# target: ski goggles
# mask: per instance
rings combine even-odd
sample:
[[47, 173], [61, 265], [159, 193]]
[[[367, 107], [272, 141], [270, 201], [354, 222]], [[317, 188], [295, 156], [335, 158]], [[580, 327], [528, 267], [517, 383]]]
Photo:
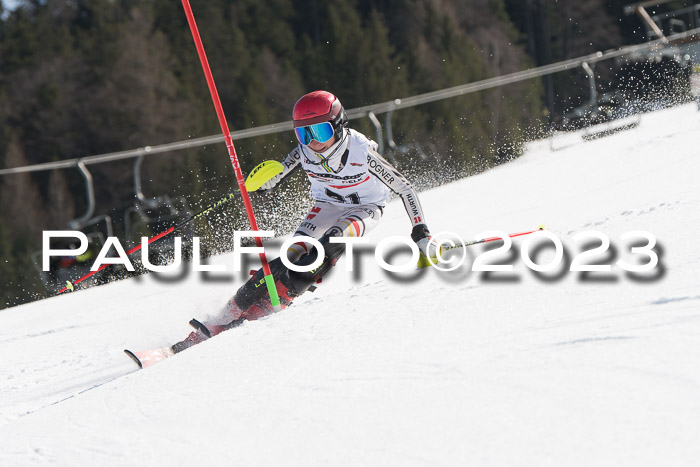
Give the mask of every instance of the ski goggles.
[[320, 143], [325, 143], [333, 137], [335, 132], [330, 122], [324, 122], [317, 124], [295, 128], [295, 133], [299, 141], [304, 145], [308, 145], [313, 140], [314, 140]]

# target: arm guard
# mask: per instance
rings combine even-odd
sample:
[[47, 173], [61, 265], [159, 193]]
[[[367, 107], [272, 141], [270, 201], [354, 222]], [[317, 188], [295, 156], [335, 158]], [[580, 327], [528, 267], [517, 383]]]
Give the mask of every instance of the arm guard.
[[260, 192], [265, 193], [286, 180], [296, 170], [302, 166], [300, 164], [301, 158], [298, 147], [288, 153], [282, 163], [284, 168], [282, 173], [270, 180], [274, 183], [270, 183], [269, 186], [263, 185], [259, 190]]

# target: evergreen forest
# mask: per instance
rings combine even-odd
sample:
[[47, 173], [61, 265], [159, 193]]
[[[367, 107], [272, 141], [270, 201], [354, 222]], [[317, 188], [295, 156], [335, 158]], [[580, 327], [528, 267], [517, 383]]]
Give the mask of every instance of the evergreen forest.
[[[347, 109], [425, 93], [647, 40], [640, 19], [623, 14], [623, 0], [190, 0], [231, 130], [238, 130], [291, 120], [292, 105], [305, 92], [323, 88], [336, 94]], [[127, 150], [218, 134], [219, 127], [180, 0], [23, 0], [11, 11], [0, 4], [0, 169], [17, 167]], [[384, 152], [420, 189], [474, 174], [519, 156], [523, 142], [546, 134], [554, 117], [586, 100], [588, 84], [584, 72], [574, 71], [396, 111], [391, 118], [394, 146]], [[78, 170], [71, 168], [0, 176], [0, 309], [56, 293], [41, 282], [32, 256], [41, 248], [43, 230], [63, 230], [86, 210], [85, 182]], [[235, 189], [235, 178], [223, 143], [146, 157], [139, 172], [146, 197], [163, 197], [188, 206], [184, 213], [201, 210]], [[138, 202], [134, 186], [134, 159], [88, 166], [95, 186], [95, 215], [108, 215], [115, 235], [124, 238], [128, 208]], [[298, 222], [308, 203], [303, 179], [297, 175], [290, 186], [273, 197], [254, 197], [263, 226], [286, 233]], [[190, 233], [206, 239], [205, 254], [226, 250], [231, 230], [247, 226], [240, 205], [232, 203], [191, 227]], [[281, 160], [296, 144], [292, 131], [235, 141], [244, 172], [267, 159]], [[353, 120], [350, 125], [375, 139], [375, 130], [368, 118]], [[599, 86], [614, 88], [615, 72], [601, 66]], [[686, 1], [663, 4], [660, 11], [684, 7]], [[151, 235], [164, 226], [150, 225], [142, 233]]]

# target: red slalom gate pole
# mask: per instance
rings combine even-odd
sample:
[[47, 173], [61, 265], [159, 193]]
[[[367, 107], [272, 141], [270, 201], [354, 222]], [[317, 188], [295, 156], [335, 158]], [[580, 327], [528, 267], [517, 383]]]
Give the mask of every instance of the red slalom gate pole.
[[[257, 231], [259, 230], [250, 200], [233, 142], [211, 71], [200, 36], [189, 1], [190, 0], [181, 0], [199, 57], [222, 132], [224, 136], [229, 155], [236, 177], [240, 192], [252, 230]], [[259, 254], [265, 276], [265, 280], [273, 309], [277, 312], [280, 308], [279, 299], [271, 272], [265, 253], [262, 250]], [[255, 237], [256, 247], [263, 248], [261, 237]]]

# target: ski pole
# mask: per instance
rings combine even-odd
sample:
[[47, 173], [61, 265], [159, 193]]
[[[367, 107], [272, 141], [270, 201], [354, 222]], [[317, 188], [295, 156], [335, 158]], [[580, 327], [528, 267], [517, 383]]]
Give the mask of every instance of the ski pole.
[[[252, 231], [259, 231], [258, 227], [249, 197], [234, 145], [214, 81], [201, 39], [190, 4], [189, 0], [182, 0], [183, 6], [206, 80], [228, 151], [230, 160], [233, 167]], [[262, 246], [262, 237], [255, 237], [255, 243], [261, 250], [259, 254], [272, 307], [276, 311], [281, 310], [279, 299], [268, 262]]]
[[[208, 207], [187, 218], [178, 224], [148, 239], [148, 245], [164, 237], [177, 230], [196, 219], [206, 214], [210, 211], [226, 203], [235, 197], [236, 193], [229, 193]], [[61, 289], [57, 294], [60, 294], [68, 290], [74, 291], [74, 285], [75, 285], [92, 276], [98, 272], [111, 265], [108, 263], [103, 265], [96, 270], [89, 273], [74, 281], [67, 281], [66, 286]], [[142, 244], [139, 244], [126, 252], [127, 256], [142, 249]]]
[[[455, 245], [440, 247], [445, 251], [458, 248], [462, 248], [474, 245], [479, 244], [490, 242], [502, 239], [502, 237], [489, 237], [484, 239], [476, 240]], [[537, 229], [529, 231], [510, 234], [506, 235], [511, 238], [522, 236], [534, 233], [545, 229], [545, 225], [540, 225]]]

